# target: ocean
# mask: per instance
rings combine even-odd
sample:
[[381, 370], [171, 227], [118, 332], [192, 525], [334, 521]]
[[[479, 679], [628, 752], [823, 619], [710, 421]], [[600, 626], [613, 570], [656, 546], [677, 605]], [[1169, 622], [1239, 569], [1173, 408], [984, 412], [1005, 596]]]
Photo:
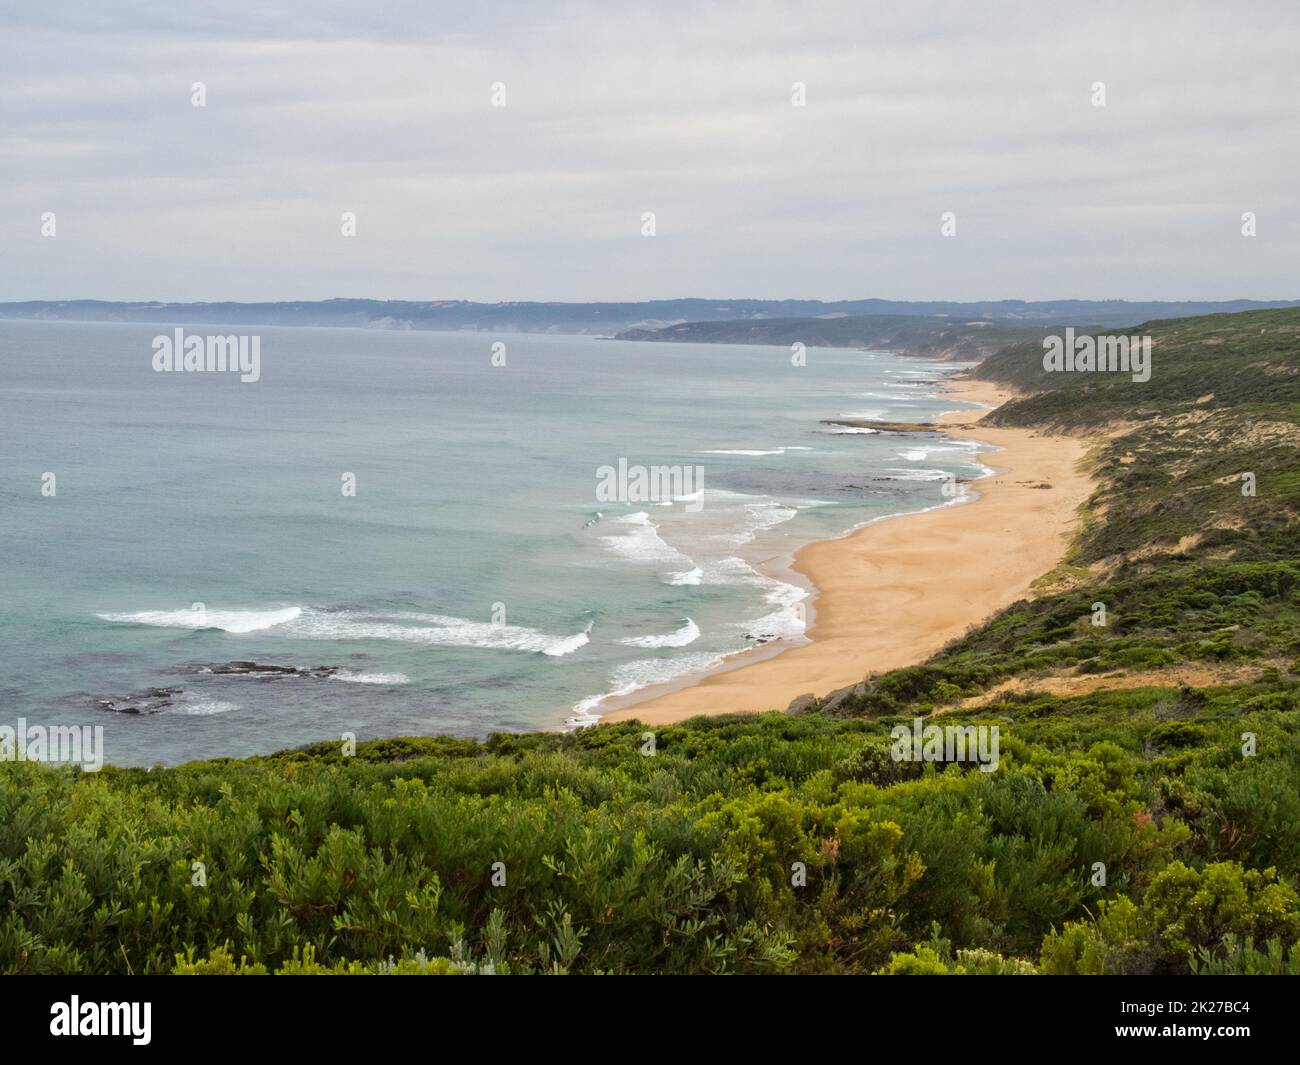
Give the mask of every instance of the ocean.
[[[748, 647], [803, 640], [809, 592], [781, 566], [801, 543], [841, 535], [874, 518], [953, 503], [946, 475], [969, 481], [986, 473], [974, 441], [857, 431], [821, 424], [831, 418], [921, 421], [969, 405], [943, 395], [938, 381], [955, 365], [847, 349], [808, 349], [804, 366], [784, 347], [627, 342], [579, 336], [191, 326], [187, 335], [257, 333], [261, 375], [251, 383], [230, 372], [155, 372], [153, 338], [174, 333], [170, 325], [0, 321], [0, 724], [103, 725], [106, 762], [139, 765], [265, 753], [323, 739], [572, 728], [598, 719], [606, 698], [697, 673]], [[601, 484], [618, 467], [678, 472], [681, 492], [611, 500]]]

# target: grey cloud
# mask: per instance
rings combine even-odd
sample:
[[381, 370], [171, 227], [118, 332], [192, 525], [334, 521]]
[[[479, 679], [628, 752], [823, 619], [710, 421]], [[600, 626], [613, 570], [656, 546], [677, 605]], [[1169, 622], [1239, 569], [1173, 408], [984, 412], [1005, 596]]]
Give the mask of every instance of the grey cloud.
[[[270, 4], [5, 4], [0, 21], [13, 60], [0, 69], [0, 178], [9, 200], [0, 220], [0, 298], [258, 299], [357, 296], [496, 299], [633, 299], [722, 293], [798, 297], [987, 298], [991, 297], [1276, 298], [1295, 296], [1297, 122], [1300, 76], [1291, 54], [1300, 18], [1293, 6], [1003, 4], [430, 5]], [[939, 238], [939, 212], [958, 212], [958, 237]], [[59, 237], [39, 237], [40, 212], [58, 212]], [[1260, 237], [1241, 238], [1239, 215], [1259, 212]], [[339, 213], [358, 213], [358, 238], [339, 237]], [[488, 107], [489, 85], [507, 82], [509, 107]], [[189, 107], [190, 82], [207, 83], [209, 107]], [[657, 212], [659, 237], [638, 236], [643, 210]], [[791, 82], [808, 84], [808, 107], [790, 107]], [[1108, 107], [1090, 106], [1089, 85], [1106, 82]]]

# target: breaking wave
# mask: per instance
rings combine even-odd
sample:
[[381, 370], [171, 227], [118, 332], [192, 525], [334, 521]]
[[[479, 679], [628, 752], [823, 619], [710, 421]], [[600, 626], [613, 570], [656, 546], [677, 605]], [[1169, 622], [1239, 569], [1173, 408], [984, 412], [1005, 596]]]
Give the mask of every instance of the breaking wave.
[[700, 637], [701, 631], [692, 619], [686, 618], [683, 625], [673, 632], [667, 634], [625, 638], [619, 642], [627, 646], [649, 648], [678, 647], [685, 646], [693, 642]]

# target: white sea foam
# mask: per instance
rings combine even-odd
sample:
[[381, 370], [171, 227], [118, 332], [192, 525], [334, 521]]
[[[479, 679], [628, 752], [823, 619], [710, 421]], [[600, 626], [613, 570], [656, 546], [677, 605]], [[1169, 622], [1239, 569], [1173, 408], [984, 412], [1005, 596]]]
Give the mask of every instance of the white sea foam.
[[782, 455], [790, 451], [808, 451], [813, 449], [809, 447], [799, 446], [786, 446], [772, 449], [712, 449], [699, 452], [701, 454], [729, 455], [738, 456], [761, 456]]
[[609, 550], [626, 559], [640, 562], [690, 564], [691, 560], [661, 538], [659, 529], [644, 511], [638, 511], [616, 518], [612, 524], [618, 525], [622, 530], [619, 534], [605, 536], [601, 538]]
[[557, 636], [521, 626], [473, 621], [459, 617], [413, 612], [372, 613], [345, 611], [309, 611], [287, 628], [284, 634], [309, 639], [364, 639], [389, 640], [440, 646], [537, 652], [554, 657], [566, 655], [589, 643], [589, 629], [569, 636]]
[[100, 619], [113, 622], [136, 624], [156, 627], [198, 630], [211, 628], [233, 633], [249, 633], [282, 625], [300, 618], [303, 608], [294, 606], [285, 608], [268, 610], [212, 610], [198, 611], [190, 609], [167, 611], [146, 611], [97, 614]]
[[701, 631], [692, 619], [686, 618], [683, 625], [673, 632], [667, 634], [625, 638], [618, 642], [627, 646], [647, 648], [681, 647], [690, 644], [700, 637]]
[[175, 704], [175, 709], [180, 713], [191, 716], [212, 716], [238, 710], [239, 706], [230, 702], [200, 697], [192, 697], [186, 696], [179, 703]]
[[[207, 611], [204, 617], [190, 610], [117, 613], [96, 615], [104, 620], [166, 628], [219, 629], [233, 633], [249, 633], [275, 628], [277, 636], [300, 639], [377, 639], [442, 646], [539, 652], [552, 657], [568, 655], [589, 642], [590, 623], [584, 631], [561, 637], [523, 626], [479, 622], [452, 616], [410, 612], [327, 611], [292, 607], [278, 610], [248, 611]], [[400, 674], [360, 674], [338, 677], [358, 683], [405, 683]], [[359, 679], [381, 675], [385, 680]]]
[[880, 431], [875, 428], [833, 425], [828, 427], [826, 431], [832, 434], [841, 435], [867, 435], [878, 434]]
[[[801, 603], [810, 595], [806, 589], [762, 574], [741, 557], [726, 557], [702, 561], [687, 573], [674, 575], [674, 583], [708, 586], [748, 585], [759, 590], [769, 610], [760, 617], [731, 624], [726, 628], [737, 635], [737, 645], [731, 650], [690, 652], [664, 657], [634, 660], [616, 667], [610, 678], [610, 690], [584, 699], [573, 706], [573, 714], [564, 725], [569, 728], [585, 727], [599, 720], [599, 707], [608, 700], [628, 695], [646, 687], [667, 682], [694, 673], [705, 673], [746, 648], [741, 636], [786, 639], [802, 636], [805, 628], [805, 618]], [[681, 646], [696, 639], [698, 632], [692, 621], [668, 637], [683, 643], [642, 643], [629, 639], [620, 642], [633, 646]], [[666, 637], [635, 638], [635, 640], [662, 640]]]
[[618, 666], [614, 671], [612, 680], [616, 690], [615, 694], [624, 695], [654, 684], [665, 683], [686, 675], [709, 669], [723, 662], [723, 656], [713, 652], [690, 652], [661, 658], [638, 659]]
[[409, 683], [409, 678], [404, 674], [395, 672], [391, 673], [375, 672], [357, 672], [341, 670], [332, 674], [331, 679], [350, 683], [374, 685], [403, 685]]
[[664, 579], [665, 583], [675, 586], [691, 586], [700, 584], [704, 574], [702, 569], [697, 566], [690, 569], [667, 575]]
[[854, 398], [884, 399], [893, 404], [909, 406], [915, 405], [918, 400], [938, 399], [939, 393], [926, 390], [926, 386], [923, 382], [906, 380], [892, 380], [880, 382], [880, 387], [889, 391], [858, 393], [854, 394]]
[[549, 646], [542, 649], [543, 654], [553, 657], [561, 657], [573, 652], [586, 645], [590, 642], [589, 635], [591, 628], [590, 623], [585, 630], [568, 637], [557, 640]]
[[743, 508], [746, 515], [746, 526], [732, 535], [731, 542], [738, 544], [751, 543], [758, 534], [790, 520], [798, 514], [797, 509], [786, 506], [775, 501], [746, 504]]
[[[719, 546], [728, 551], [733, 545], [749, 544], [760, 533], [790, 520], [799, 514], [796, 506], [759, 495], [710, 488], [705, 493], [705, 506], [703, 511], [709, 519], [707, 524], [701, 524], [698, 516], [685, 531], [694, 538], [704, 536], [713, 546], [714, 551]], [[690, 568], [686, 573], [674, 571], [667, 583], [677, 583], [688, 574], [692, 574], [699, 561], [679, 554], [679, 559], [688, 563]], [[682, 579], [680, 583], [699, 583], [692, 577], [688, 580]]]
[[946, 453], [959, 453], [970, 454], [987, 446], [977, 441], [953, 440], [945, 444], [928, 445], [897, 450], [896, 454], [907, 461], [923, 461], [931, 455]]
[[802, 636], [806, 628], [805, 613], [801, 603], [810, 595], [804, 588], [752, 571], [751, 582], [763, 588], [764, 601], [773, 609], [758, 618], [736, 624], [734, 628], [748, 636], [758, 636], [770, 639], [790, 639]]
[[906, 468], [895, 468], [885, 471], [891, 480], [920, 481], [924, 482], [944, 480], [950, 475], [948, 471], [932, 468], [922, 468], [918, 469]]
[[668, 682], [693, 673], [704, 672], [723, 662], [725, 655], [708, 652], [690, 652], [683, 654], [660, 658], [641, 659], [619, 665], [610, 677], [611, 691], [581, 699], [573, 708], [573, 716], [565, 723], [566, 727], [573, 728], [593, 724], [598, 719], [597, 708], [607, 700], [628, 695], [645, 687]]
[[691, 572], [692, 579], [690, 583], [696, 585], [725, 585], [743, 583], [755, 572], [751, 566], [742, 559], [734, 556], [705, 560]]
[[706, 586], [728, 586], [745, 585], [759, 590], [770, 610], [758, 617], [733, 623], [728, 628], [739, 635], [787, 639], [801, 637], [805, 630], [805, 611], [801, 605], [810, 593], [803, 587], [765, 575], [743, 559], [735, 556], [702, 562], [692, 573], [691, 584]]

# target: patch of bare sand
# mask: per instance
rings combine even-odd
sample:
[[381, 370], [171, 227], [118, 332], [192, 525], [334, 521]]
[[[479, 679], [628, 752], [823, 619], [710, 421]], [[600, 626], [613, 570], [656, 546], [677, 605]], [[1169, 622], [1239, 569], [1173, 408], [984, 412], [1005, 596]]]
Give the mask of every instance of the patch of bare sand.
[[1191, 664], [1155, 670], [1098, 674], [1056, 673], [1035, 677], [1017, 677], [998, 684], [982, 693], [936, 709], [935, 714], [981, 707], [998, 701], [1006, 696], [1036, 692], [1061, 697], [1081, 696], [1101, 690], [1127, 690], [1150, 687], [1187, 687], [1200, 688], [1252, 683], [1259, 680], [1267, 666], [1279, 663], [1237, 665], [1232, 667], [1214, 667]]

